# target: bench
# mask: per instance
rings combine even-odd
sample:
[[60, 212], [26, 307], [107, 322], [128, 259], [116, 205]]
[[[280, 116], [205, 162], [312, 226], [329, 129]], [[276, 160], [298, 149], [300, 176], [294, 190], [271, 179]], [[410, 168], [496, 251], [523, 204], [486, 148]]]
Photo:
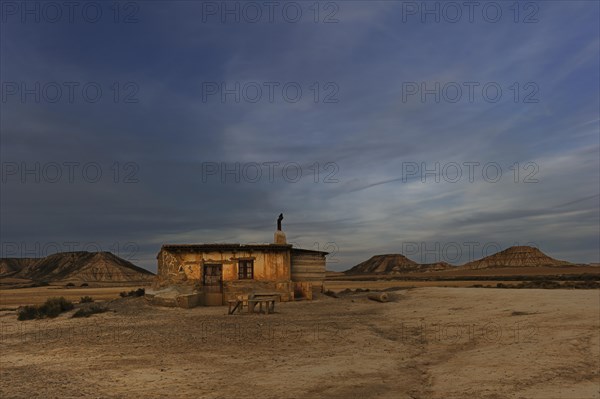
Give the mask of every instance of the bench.
[[259, 309], [258, 313], [263, 313], [263, 303], [265, 307], [265, 314], [273, 313], [275, 310], [275, 303], [278, 299], [278, 297], [272, 296], [261, 296], [257, 298], [248, 299], [248, 313], [255, 313], [256, 305], [259, 304]]
[[228, 306], [229, 306], [228, 310], [228, 314], [230, 315], [234, 314], [236, 310], [240, 313], [241, 313], [243, 307], [243, 303], [244, 301], [236, 299], [230, 299], [232, 300], [228, 300]]

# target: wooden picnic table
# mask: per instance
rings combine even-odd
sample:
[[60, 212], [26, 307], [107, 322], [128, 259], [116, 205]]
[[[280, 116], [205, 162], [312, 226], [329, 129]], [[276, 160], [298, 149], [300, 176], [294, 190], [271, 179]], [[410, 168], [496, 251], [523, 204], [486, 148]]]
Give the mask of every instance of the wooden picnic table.
[[274, 297], [280, 301], [281, 301], [281, 293], [277, 292], [254, 292], [251, 297], [252, 298]]
[[266, 315], [275, 311], [275, 303], [279, 298], [272, 296], [260, 296], [254, 298], [248, 299], [248, 313], [255, 313], [255, 309], [257, 304], [259, 305], [259, 309], [258, 313], [263, 313], [263, 305], [264, 303]]
[[264, 313], [269, 314], [275, 312], [275, 302], [279, 300], [279, 297], [275, 296], [261, 296], [247, 299], [233, 299], [228, 301], [229, 309], [227, 314], [233, 315], [237, 310], [240, 314], [245, 305], [248, 313], [256, 313], [256, 309], [257, 305], [259, 306], [258, 313], [263, 313], [263, 306], [265, 307]]

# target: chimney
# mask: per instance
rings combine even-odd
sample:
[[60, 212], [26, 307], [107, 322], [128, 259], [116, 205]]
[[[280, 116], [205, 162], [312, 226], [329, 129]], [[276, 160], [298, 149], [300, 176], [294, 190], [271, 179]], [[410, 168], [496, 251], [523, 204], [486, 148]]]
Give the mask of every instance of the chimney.
[[276, 231], [274, 235], [274, 243], [280, 245], [285, 245], [287, 244], [286, 237], [285, 233], [282, 231]]
[[274, 243], [278, 245], [286, 245], [287, 243], [286, 236], [284, 232], [282, 230], [281, 223], [283, 219], [283, 214], [280, 214], [277, 220], [277, 229], [274, 235]]

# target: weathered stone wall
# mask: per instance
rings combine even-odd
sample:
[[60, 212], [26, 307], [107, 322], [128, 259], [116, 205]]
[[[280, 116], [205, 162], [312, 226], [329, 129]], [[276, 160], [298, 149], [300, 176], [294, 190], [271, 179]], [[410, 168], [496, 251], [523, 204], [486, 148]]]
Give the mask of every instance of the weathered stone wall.
[[224, 283], [224, 296], [225, 302], [230, 299], [235, 299], [239, 295], [247, 295], [258, 292], [278, 293], [283, 302], [293, 300], [294, 296], [294, 287], [292, 281], [266, 281], [244, 280], [236, 280], [234, 281], [228, 281]]
[[[163, 248], [158, 257], [158, 266], [157, 285], [162, 286], [177, 284], [195, 285], [198, 291], [202, 291], [202, 281], [203, 269], [206, 264], [221, 264], [223, 268], [223, 296], [225, 302], [241, 294], [248, 294], [254, 292], [280, 292], [282, 301], [293, 300], [294, 296], [311, 299], [313, 292], [321, 292], [325, 276], [326, 261], [324, 254], [307, 251], [282, 250], [282, 251], [246, 249], [233, 251], [229, 250], [200, 251], [196, 250], [168, 250]], [[250, 280], [238, 280], [238, 264], [240, 260], [252, 260], [254, 264], [254, 278]]]
[[289, 281], [291, 272], [289, 251], [255, 251], [257, 250], [199, 252], [189, 251], [173, 252], [162, 249], [158, 257], [158, 280], [162, 282], [176, 283], [202, 280], [202, 271], [205, 264], [217, 263], [223, 265], [223, 281], [229, 281], [238, 280], [238, 261], [243, 260], [254, 260], [254, 280], [261, 281]]
[[165, 250], [161, 250], [157, 258], [157, 266], [158, 264], [155, 286], [158, 287], [174, 284], [180, 284], [185, 282], [187, 278], [182, 266], [183, 266], [181, 257], [175, 254]]
[[309, 282], [293, 282], [294, 287], [294, 298], [302, 298], [311, 300], [313, 299], [314, 291], [316, 290], [320, 291]]

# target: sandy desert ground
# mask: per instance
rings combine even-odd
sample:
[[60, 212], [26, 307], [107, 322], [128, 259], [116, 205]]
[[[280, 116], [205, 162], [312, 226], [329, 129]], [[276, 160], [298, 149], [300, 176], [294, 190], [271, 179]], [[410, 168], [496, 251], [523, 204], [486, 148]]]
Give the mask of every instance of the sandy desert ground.
[[370, 302], [363, 293], [333, 298], [325, 296], [317, 300], [278, 304], [276, 315], [227, 315], [224, 307], [186, 309], [149, 307], [143, 298], [120, 299], [109, 303], [114, 312], [93, 315], [86, 319], [72, 319], [68, 313], [51, 320], [17, 321], [14, 311], [0, 311], [0, 398], [69, 398], [73, 397], [168, 398], [334, 398], [457, 398], [586, 398], [600, 398], [600, 290], [560, 290], [449, 288], [427, 287], [394, 291], [395, 301], [386, 303]]

